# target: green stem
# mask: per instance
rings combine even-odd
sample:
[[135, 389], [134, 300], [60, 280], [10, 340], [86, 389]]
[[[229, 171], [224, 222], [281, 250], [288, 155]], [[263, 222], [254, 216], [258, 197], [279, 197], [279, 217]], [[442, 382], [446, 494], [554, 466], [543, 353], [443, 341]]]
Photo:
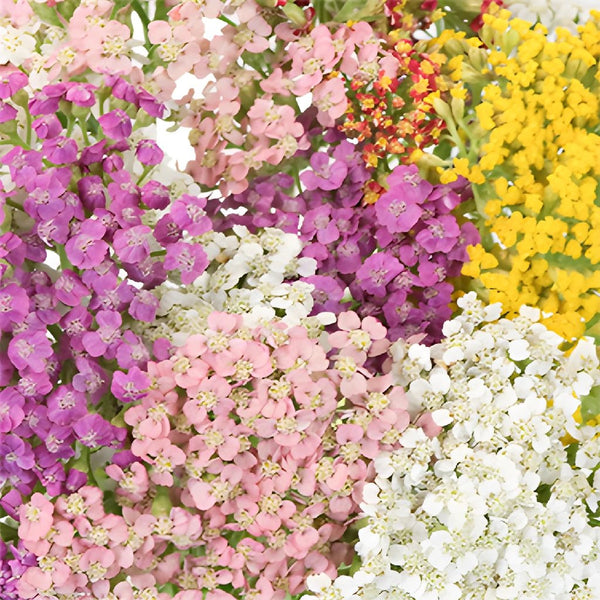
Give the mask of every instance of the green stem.
[[27, 110], [25, 111], [26, 115], [26, 143], [29, 147], [31, 143], [32, 127], [32, 117], [29, 111]]
[[131, 5], [136, 14], [137, 14], [142, 22], [145, 41], [145, 48], [149, 51], [152, 46], [148, 36], [148, 29], [150, 22], [150, 20], [143, 8], [138, 0], [132, 0]]
[[87, 134], [87, 124], [82, 118], [78, 118], [78, 122], [81, 130], [83, 139], [87, 147], [90, 145], [89, 138]]
[[236, 28], [238, 27], [238, 25], [227, 17], [223, 15], [219, 15], [218, 19], [227, 24], [232, 26]]
[[297, 188], [297, 193], [300, 194], [302, 193], [301, 181], [300, 180], [299, 173], [297, 169], [293, 169], [293, 175]]
[[142, 173], [138, 179], [136, 183], [138, 187], [141, 183], [154, 168], [154, 165], [146, 165], [144, 168]]
[[61, 269], [71, 269], [74, 267], [73, 266], [68, 258], [64, 247], [59, 245], [57, 248], [57, 252], [59, 256]]
[[8, 197], [5, 201], [5, 203], [15, 209], [25, 212], [23, 207], [11, 199], [9, 198]]

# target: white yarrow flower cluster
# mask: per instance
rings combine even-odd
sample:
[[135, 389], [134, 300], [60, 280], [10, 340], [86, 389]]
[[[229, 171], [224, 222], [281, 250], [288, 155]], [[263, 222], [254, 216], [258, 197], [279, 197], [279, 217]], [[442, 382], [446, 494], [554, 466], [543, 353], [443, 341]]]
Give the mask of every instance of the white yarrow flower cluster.
[[532, 23], [540, 22], [553, 34], [558, 27], [566, 28], [574, 34], [577, 30], [577, 25], [583, 24], [589, 19], [591, 10], [599, 10], [600, 6], [597, 0], [505, 0], [506, 7], [510, 10], [514, 17], [522, 19]]
[[309, 317], [313, 307], [312, 285], [301, 281], [288, 281], [314, 274], [316, 267], [315, 259], [299, 256], [303, 245], [298, 237], [275, 228], [266, 228], [254, 236], [245, 226], [235, 225], [229, 233], [211, 231], [194, 239], [204, 248], [209, 260], [209, 265], [205, 272], [191, 285], [179, 288], [167, 282], [154, 290], [160, 300], [158, 315], [153, 324], [145, 325], [144, 335], [151, 339], [166, 337], [177, 345], [183, 344], [190, 335], [204, 330], [207, 316], [215, 310], [243, 315], [247, 326], [251, 327], [279, 318], [289, 325], [305, 325], [315, 336], [321, 332], [323, 325], [333, 322], [336, 317], [331, 313], [323, 313], [314, 317]]
[[[589, 338], [581, 340], [568, 354], [558, 348], [563, 340], [539, 323], [540, 311], [524, 307], [516, 319], [500, 319], [501, 306], [484, 306], [471, 292], [457, 301], [463, 313], [444, 325], [445, 340], [431, 348], [399, 341], [392, 348], [392, 371], [398, 383], [405, 384], [413, 413], [429, 413], [442, 432], [430, 439], [421, 428], [410, 426], [401, 436], [402, 449], [382, 454], [375, 459], [376, 479], [365, 486], [362, 507], [366, 525], [360, 529], [356, 548], [361, 565], [352, 577], [331, 581], [326, 575], [307, 579], [311, 593], [302, 600], [331, 600], [341, 598], [340, 588], [348, 589], [349, 597], [364, 600], [556, 600], [600, 599], [600, 529], [591, 525], [592, 516], [597, 514], [600, 495], [600, 427], [578, 427], [572, 415], [581, 397], [600, 381], [596, 348]], [[563, 444], [566, 430], [578, 439], [574, 453]]]

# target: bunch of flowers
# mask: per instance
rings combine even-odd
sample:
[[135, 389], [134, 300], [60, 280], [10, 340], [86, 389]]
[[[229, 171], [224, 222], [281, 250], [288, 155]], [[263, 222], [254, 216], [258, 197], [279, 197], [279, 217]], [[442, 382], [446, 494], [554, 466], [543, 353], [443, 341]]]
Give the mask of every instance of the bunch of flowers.
[[316, 261], [309, 257], [298, 257], [303, 246], [298, 236], [272, 227], [258, 229], [254, 235], [244, 225], [234, 225], [225, 232], [210, 231], [198, 237], [197, 241], [206, 251], [209, 263], [204, 273], [188, 286], [183, 287], [167, 282], [152, 290], [160, 301], [155, 319], [151, 322], [136, 324], [144, 339], [153, 340], [167, 338], [179, 347], [189, 335], [204, 332], [209, 314], [214, 310], [243, 315], [245, 324], [252, 326], [278, 319], [290, 325], [304, 325], [317, 334], [323, 326], [336, 320], [331, 313], [320, 313], [313, 317], [309, 317], [314, 305], [313, 294], [314, 286], [304, 281], [288, 281], [300, 277], [310, 280], [315, 271]]
[[293, 600], [310, 590], [312, 600], [404, 600], [596, 598], [600, 587], [600, 424], [600, 368], [594, 338], [599, 317], [598, 182], [600, 15], [578, 0], [560, 3], [507, 1], [513, 12], [490, 0], [131, 0], [0, 0], [0, 558], [0, 600]]
[[[282, 175], [259, 181], [244, 193], [209, 203], [207, 209], [217, 223], [217, 210], [245, 210], [244, 214], [222, 212], [222, 228], [238, 223], [257, 228], [265, 224], [281, 226], [286, 231], [298, 233], [305, 245], [301, 255], [316, 260], [316, 274], [302, 279], [314, 285], [315, 311], [343, 311], [346, 300], [361, 316], [376, 315], [389, 327], [389, 337], [393, 340], [420, 332], [427, 334], [427, 341], [439, 339], [442, 323], [452, 314], [449, 306], [454, 286], [447, 280], [459, 276], [463, 264], [468, 258], [466, 247], [479, 240], [475, 227], [469, 222], [459, 223], [453, 212], [469, 195], [465, 180], [451, 185], [433, 185], [421, 178], [415, 165], [396, 167], [386, 179], [387, 189], [374, 204], [363, 205], [364, 191], [370, 173], [361, 164], [360, 150], [347, 141], [338, 142], [330, 156], [322, 151], [311, 154], [309, 167], [300, 173], [299, 184], [305, 191], [291, 198], [284, 189], [292, 185], [292, 179]], [[327, 139], [336, 139], [331, 132]]]
[[202, 589], [210, 590], [208, 598], [279, 598], [302, 591], [307, 572], [328, 572], [331, 576], [349, 551], [344, 534], [357, 513], [362, 487], [373, 471], [371, 460], [383, 450], [393, 450], [410, 420], [402, 388], [392, 385], [392, 375], [375, 375], [365, 368], [366, 358], [381, 355], [388, 347], [385, 328], [370, 316], [362, 320], [350, 311], [339, 316], [339, 331], [328, 336], [326, 343], [311, 339], [302, 327], [289, 327], [280, 322], [253, 329], [244, 326], [242, 316], [212, 312], [203, 333], [194, 335], [168, 360], [148, 364], [148, 373], [138, 373], [140, 387], [149, 389], [141, 400], [123, 414], [133, 436], [132, 447], [105, 470], [117, 482], [116, 497], [123, 514], [105, 514], [101, 506], [102, 490], [89, 487], [51, 503], [38, 493], [20, 509], [20, 536], [40, 564], [25, 571], [18, 588], [26, 599], [38, 594], [94, 594], [98, 597], [126, 598], [132, 589], [162, 598], [158, 591], [178, 592], [175, 598], [203, 599]]
[[[12, 146], [1, 158], [3, 218], [0, 251], [2, 260], [0, 290], [1, 311], [0, 327], [3, 332], [0, 445], [5, 459], [0, 466], [0, 491], [29, 493], [38, 481], [52, 496], [84, 484], [86, 475], [78, 469], [65, 471], [63, 462], [88, 449], [121, 442], [126, 434], [109, 424], [115, 402], [109, 393], [111, 371], [144, 365], [149, 351], [127, 325], [130, 320], [152, 321], [159, 303], [143, 286], [155, 285], [148, 275], [153, 272], [160, 282], [167, 277], [167, 270], [187, 270], [180, 257], [187, 252], [195, 258], [193, 269], [202, 269], [202, 250], [180, 241], [185, 225], [174, 238], [152, 236], [150, 228], [142, 224], [143, 206], [170, 202], [168, 189], [154, 180], [141, 187], [134, 182], [134, 160], [140, 172], [160, 162], [162, 155], [154, 141], [133, 136], [131, 119], [122, 108], [92, 114], [111, 92], [117, 97], [129, 93], [132, 101], [122, 103], [142, 120], [160, 115], [163, 108], [150, 95], [116, 79], [102, 87], [74, 82], [51, 85], [28, 96], [26, 75], [17, 70], [5, 74], [2, 86], [4, 120], [2, 127]], [[89, 139], [87, 118], [95, 123], [96, 139]], [[191, 196], [179, 200], [180, 206], [201, 202]], [[164, 261], [150, 256], [152, 251], [165, 255]]]
[[479, 35], [487, 49], [477, 48], [477, 40], [462, 43], [449, 63], [458, 75], [470, 74], [466, 85], [472, 92], [472, 107], [466, 111], [464, 102], [459, 106], [437, 105], [458, 138], [458, 156], [453, 159], [453, 169], [442, 174], [442, 182], [462, 174], [472, 181], [480, 215], [479, 227], [483, 242], [470, 250], [471, 263], [462, 272], [481, 282], [490, 301], [499, 301], [515, 315], [522, 304], [534, 305], [553, 315], [544, 322], [564, 337], [579, 337], [587, 330], [592, 332], [600, 306], [600, 297], [595, 293], [600, 284], [598, 236], [593, 233], [599, 217], [596, 195], [598, 168], [594, 158], [598, 151], [598, 111], [599, 83], [596, 77], [600, 35], [598, 16], [589, 20], [576, 36], [563, 29], [558, 31], [556, 41], [549, 40], [545, 27], [515, 19], [507, 20], [511, 13], [504, 11], [496, 16], [487, 16]]
[[[512, 598], [584, 598], [597, 596], [600, 561], [600, 530], [591, 523], [599, 516], [600, 456], [600, 428], [576, 429], [572, 414], [579, 399], [600, 381], [596, 348], [588, 337], [578, 342], [568, 354], [559, 349], [563, 339], [540, 324], [540, 310], [524, 306], [514, 320], [502, 319], [500, 304], [485, 306], [471, 293], [458, 300], [463, 313], [444, 324], [444, 341], [431, 347], [397, 341], [391, 351], [396, 382], [410, 383], [407, 393], [410, 411], [428, 411], [443, 430], [435, 439], [410, 426], [402, 433], [400, 450], [382, 453], [374, 460], [378, 478], [365, 486], [362, 506], [364, 521], [356, 548], [362, 564], [351, 577], [343, 576], [332, 582], [327, 573], [309, 578], [308, 585], [315, 595], [304, 596], [305, 600], [377, 598]], [[579, 438], [571, 453], [561, 441], [566, 429]]]

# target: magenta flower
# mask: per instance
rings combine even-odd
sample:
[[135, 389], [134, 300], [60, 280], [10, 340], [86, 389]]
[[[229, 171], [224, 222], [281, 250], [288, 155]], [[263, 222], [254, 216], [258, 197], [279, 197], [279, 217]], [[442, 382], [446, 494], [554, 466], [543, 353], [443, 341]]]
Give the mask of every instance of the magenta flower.
[[142, 261], [149, 255], [150, 251], [149, 238], [152, 231], [150, 227], [143, 225], [137, 225], [127, 229], [120, 229], [115, 232], [113, 239], [113, 246], [120, 260], [127, 263], [138, 263]]
[[55, 114], [50, 114], [48, 115], [43, 115], [33, 121], [32, 126], [33, 129], [39, 139], [49, 139], [57, 136], [62, 130], [62, 125]]
[[340, 237], [340, 233], [338, 229], [336, 221], [331, 218], [332, 211], [330, 206], [326, 205], [322, 205], [306, 212], [301, 229], [302, 234], [310, 238], [316, 236], [319, 243], [325, 245], [335, 241]]
[[83, 345], [86, 350], [91, 356], [96, 357], [102, 356], [110, 347], [114, 347], [119, 339], [122, 320], [121, 316], [118, 312], [105, 310], [100, 310], [97, 314], [96, 319], [98, 326], [97, 330], [85, 333], [82, 338]]
[[170, 270], [180, 270], [182, 283], [189, 284], [193, 282], [198, 276], [202, 274], [208, 265], [208, 259], [204, 250], [200, 246], [182, 242], [168, 245], [164, 265], [165, 269]]
[[402, 268], [398, 259], [385, 252], [379, 252], [367, 258], [356, 274], [358, 284], [368, 293], [378, 297], [384, 297], [386, 294], [386, 286], [393, 278], [401, 272]]
[[13, 431], [23, 421], [24, 415], [23, 407], [24, 405], [24, 398], [15, 388], [7, 387], [0, 391], [0, 433], [5, 433]]
[[17, 114], [17, 110], [12, 106], [1, 101], [0, 102], [0, 123], [4, 123], [15, 120]]
[[74, 389], [72, 385], [63, 385], [56, 388], [48, 397], [48, 409], [47, 414], [49, 419], [55, 424], [65, 426], [70, 425], [82, 417], [87, 413], [87, 404], [85, 394]]
[[44, 331], [29, 331], [18, 334], [11, 339], [8, 346], [8, 355], [13, 365], [21, 371], [28, 368], [37, 373], [42, 372], [46, 369], [48, 359], [52, 356], [53, 352], [51, 344]]
[[132, 133], [132, 124], [128, 115], [122, 109], [116, 109], [98, 117], [98, 121], [103, 131], [106, 136], [115, 140], [121, 140], [127, 138]]
[[4, 100], [12, 96], [21, 89], [23, 89], [28, 83], [28, 76], [20, 70], [16, 70], [0, 76], [0, 99]]
[[416, 239], [429, 253], [440, 252], [447, 253], [456, 245], [460, 230], [455, 218], [449, 215], [447, 216], [441, 216], [438, 218], [430, 219], [425, 222], [426, 227], [417, 233]]
[[333, 190], [338, 188], [344, 180], [348, 172], [348, 167], [343, 161], [337, 160], [330, 164], [330, 159], [329, 155], [323, 152], [313, 153], [310, 159], [312, 170], [305, 171], [301, 174], [300, 178], [307, 190], [314, 190], [318, 189], [325, 190]]
[[89, 289], [82, 282], [80, 278], [76, 273], [69, 269], [64, 269], [54, 284], [53, 289], [57, 299], [65, 305], [74, 307], [79, 305], [84, 297], [89, 294]]
[[206, 200], [202, 198], [198, 198], [185, 194], [173, 204], [170, 211], [170, 215], [174, 223], [182, 230], [189, 232], [189, 234], [194, 236], [201, 235], [212, 229], [212, 224], [210, 219], [205, 213], [204, 208], [206, 204]]
[[73, 162], [77, 159], [78, 147], [76, 141], [72, 139], [61, 136], [55, 136], [44, 141], [42, 145], [42, 151], [48, 160], [55, 164], [68, 164]]
[[67, 89], [65, 95], [66, 100], [78, 106], [85, 107], [91, 107], [97, 102], [96, 95], [97, 86], [88, 83], [74, 82], [67, 82]]
[[0, 464], [0, 484], [4, 483], [6, 475], [11, 475], [24, 476], [23, 471], [27, 471], [33, 468], [35, 461], [34, 454], [29, 443], [23, 440], [16, 435], [9, 433], [7, 434], [0, 434], [0, 454], [3, 458], [2, 464]]
[[100, 208], [106, 206], [105, 187], [101, 178], [96, 175], [90, 175], [79, 179], [78, 178], [77, 185], [80, 199], [86, 208], [91, 211], [96, 208]]
[[[379, 223], [387, 229], [391, 233], [409, 232], [417, 222], [423, 213], [422, 208], [415, 202], [403, 197], [395, 188], [381, 196], [375, 205], [375, 209]], [[424, 197], [417, 201], [424, 201]]]
[[87, 220], [81, 226], [76, 235], [70, 238], [65, 245], [65, 249], [68, 257], [72, 264], [83, 269], [93, 268], [101, 264], [109, 248], [107, 243], [102, 239], [106, 231], [106, 227], [97, 220]]
[[117, 429], [113, 427], [104, 419], [98, 414], [88, 414], [76, 422], [72, 428], [79, 441], [86, 446], [90, 447], [107, 446], [116, 440], [115, 435]]
[[158, 145], [154, 140], [144, 139], [139, 142], [136, 148], [136, 156], [141, 163], [145, 165], [157, 165], [161, 163], [164, 158], [164, 152], [160, 149]]
[[154, 209], [164, 209], [169, 205], [170, 199], [169, 189], [163, 184], [152, 179], [142, 186], [141, 191], [141, 201], [148, 207]]
[[139, 321], [151, 323], [154, 320], [159, 306], [159, 300], [153, 293], [147, 290], [138, 290], [130, 303], [129, 314]]
[[13, 283], [10, 283], [0, 288], [0, 329], [3, 331], [11, 331], [14, 324], [22, 322], [29, 312], [29, 299], [27, 293], [19, 286]]
[[127, 403], [141, 400], [146, 394], [151, 382], [147, 375], [137, 367], [133, 367], [126, 373], [117, 370], [113, 375], [111, 383], [111, 392], [120, 400]]

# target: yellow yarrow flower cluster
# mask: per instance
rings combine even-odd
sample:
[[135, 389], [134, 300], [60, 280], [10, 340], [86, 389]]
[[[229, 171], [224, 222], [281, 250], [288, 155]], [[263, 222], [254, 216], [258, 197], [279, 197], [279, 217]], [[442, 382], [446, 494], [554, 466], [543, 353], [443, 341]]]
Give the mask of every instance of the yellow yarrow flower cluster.
[[452, 80], [462, 76], [476, 104], [465, 117], [438, 105], [435, 110], [447, 121], [458, 151], [449, 170], [440, 169], [440, 180], [451, 181], [461, 174], [472, 182], [480, 215], [479, 228], [482, 234], [482, 245], [470, 249], [471, 263], [464, 266], [463, 274], [478, 280], [470, 286], [474, 289], [486, 289], [490, 303], [499, 301], [515, 315], [523, 304], [533, 305], [551, 314], [545, 324], [569, 340], [582, 336], [600, 313], [600, 139], [600, 13], [595, 13], [576, 36], [565, 29], [557, 29], [555, 40], [549, 39], [545, 27], [510, 18], [508, 11], [500, 11], [495, 15], [486, 15], [480, 35], [483, 46], [452, 39], [447, 75]]

